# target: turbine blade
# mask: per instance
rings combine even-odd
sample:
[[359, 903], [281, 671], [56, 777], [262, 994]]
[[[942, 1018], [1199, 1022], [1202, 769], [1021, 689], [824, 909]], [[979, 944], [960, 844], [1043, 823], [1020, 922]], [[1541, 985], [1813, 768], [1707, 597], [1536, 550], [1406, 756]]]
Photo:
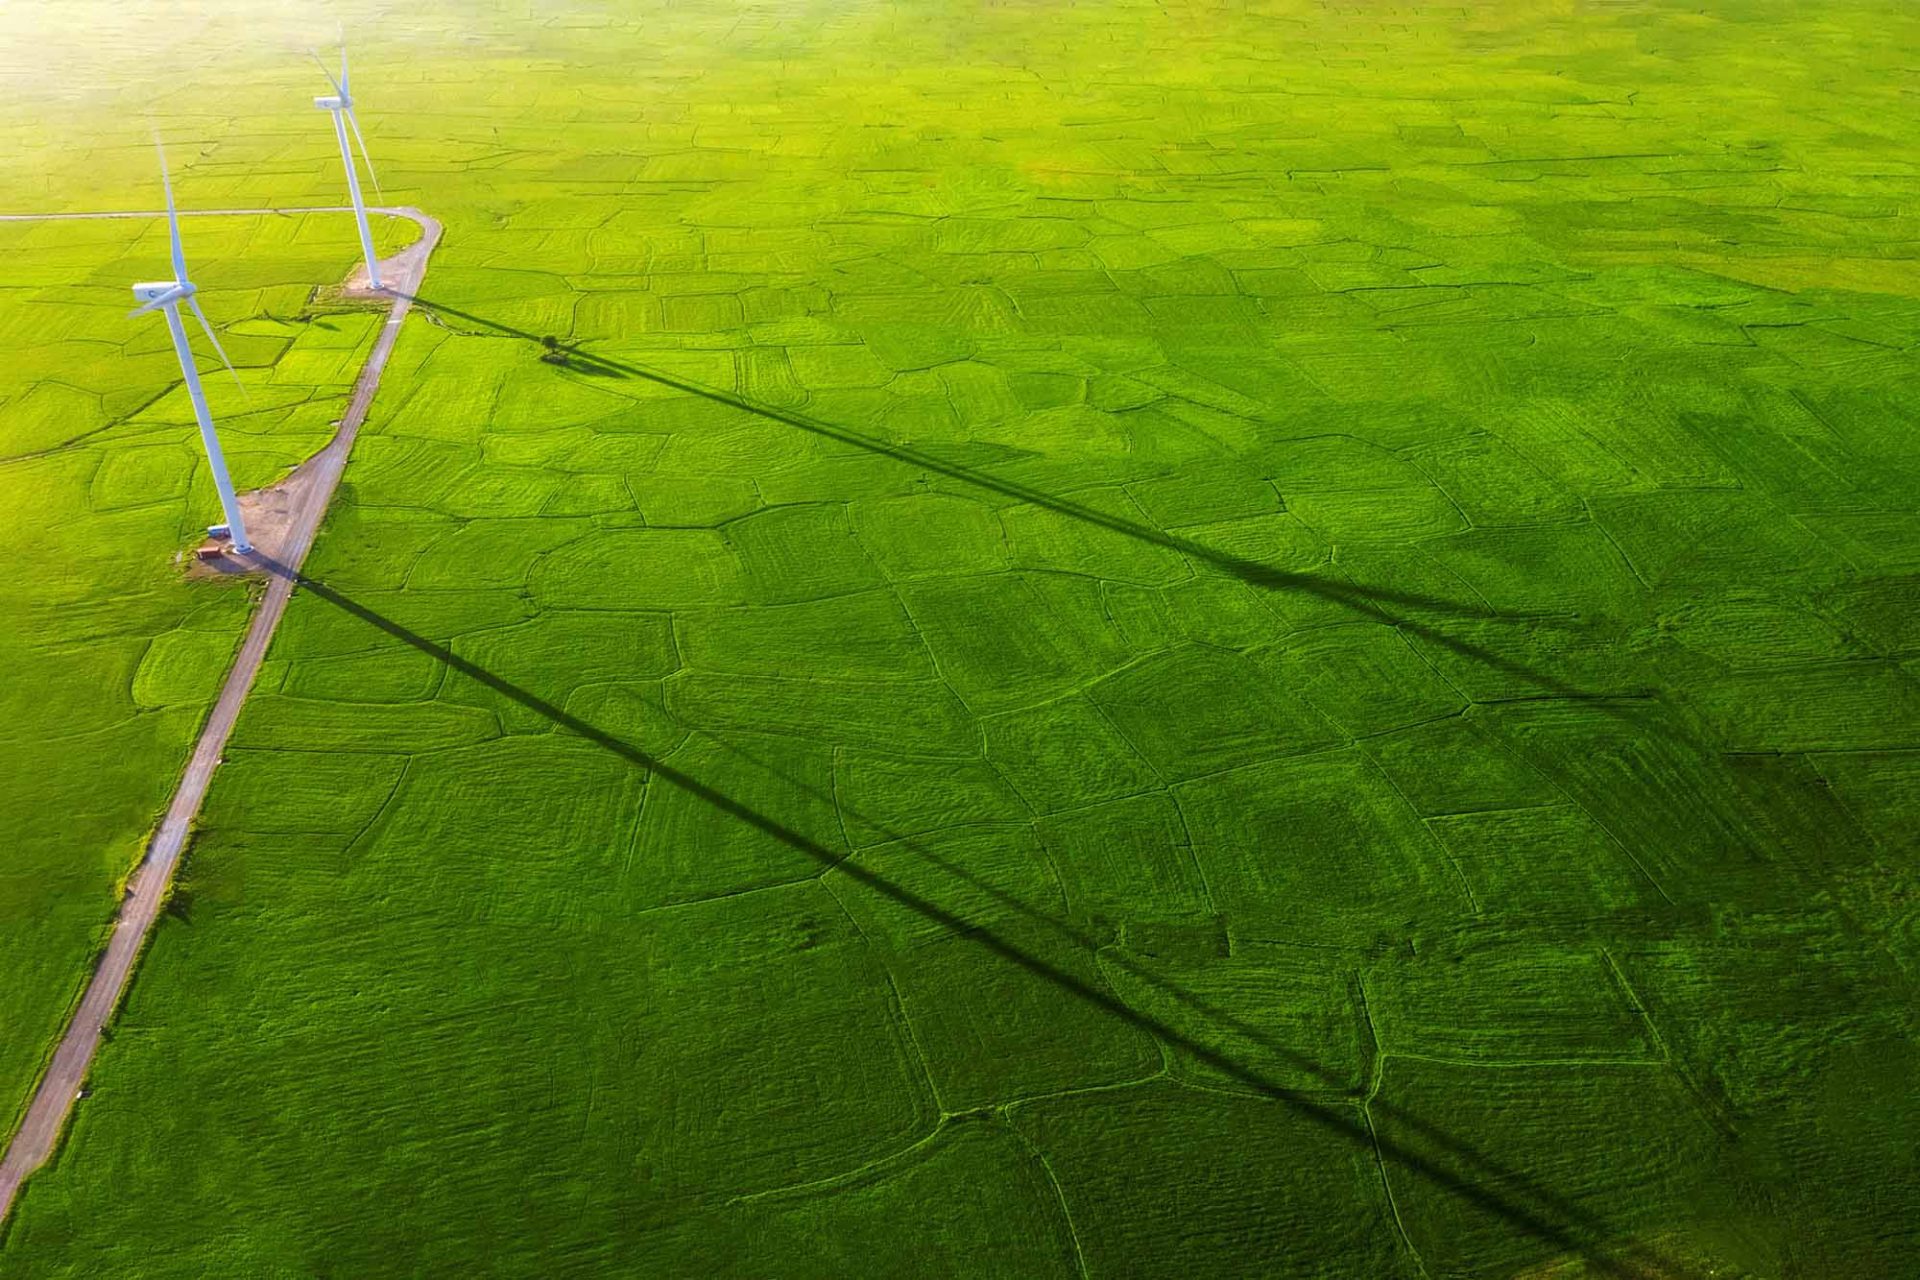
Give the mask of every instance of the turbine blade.
[[339, 96], [346, 96], [344, 87], [325, 63], [319, 57], [316, 50], [310, 47], [307, 51], [312, 59], [327, 78]]
[[242, 393], [246, 397], [246, 389], [237, 372], [220, 343], [197, 300], [193, 295], [188, 295], [187, 301], [208, 339]]
[[158, 309], [178, 300], [182, 295], [184, 291], [176, 288], [168, 291], [152, 299], [128, 313], [128, 318], [132, 318]]
[[176, 282], [184, 282], [188, 280], [177, 216], [163, 143], [156, 131], [155, 140], [163, 180], [171, 243], [171, 256]]
[[342, 25], [339, 32], [339, 41], [341, 64], [339, 83], [343, 96], [350, 96], [347, 52], [344, 40], [344, 30]]
[[377, 202], [384, 204], [384, 196], [354, 112], [349, 106], [345, 112], [366, 167], [369, 178], [375, 189]]

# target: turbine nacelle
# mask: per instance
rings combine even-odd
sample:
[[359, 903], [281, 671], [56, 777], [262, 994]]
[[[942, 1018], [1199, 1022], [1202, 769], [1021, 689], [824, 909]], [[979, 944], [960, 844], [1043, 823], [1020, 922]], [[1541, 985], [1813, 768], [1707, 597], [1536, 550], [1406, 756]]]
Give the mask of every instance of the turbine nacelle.
[[352, 102], [350, 98], [344, 95], [327, 95], [313, 98], [315, 108], [332, 111], [352, 110]]
[[143, 304], [164, 305], [164, 301], [178, 301], [196, 293], [196, 286], [189, 282], [179, 281], [156, 281], [133, 284], [132, 290], [136, 300]]

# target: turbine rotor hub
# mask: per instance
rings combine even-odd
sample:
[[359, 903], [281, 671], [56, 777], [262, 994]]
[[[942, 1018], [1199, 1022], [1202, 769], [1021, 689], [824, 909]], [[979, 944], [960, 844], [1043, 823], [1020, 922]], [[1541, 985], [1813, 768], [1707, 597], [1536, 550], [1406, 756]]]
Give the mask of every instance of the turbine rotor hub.
[[145, 303], [173, 292], [180, 300], [194, 294], [197, 290], [193, 283], [181, 281], [157, 281], [132, 284], [132, 290], [137, 300]]

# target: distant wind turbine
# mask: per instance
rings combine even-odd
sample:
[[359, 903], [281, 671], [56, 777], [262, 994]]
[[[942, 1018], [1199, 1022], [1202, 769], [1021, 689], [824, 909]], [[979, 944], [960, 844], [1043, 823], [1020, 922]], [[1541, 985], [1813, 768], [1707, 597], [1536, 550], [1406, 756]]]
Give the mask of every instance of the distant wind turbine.
[[238, 376], [197, 301], [195, 285], [189, 281], [164, 150], [156, 136], [156, 144], [165, 191], [174, 279], [134, 284], [133, 293], [142, 304], [129, 314], [131, 318], [158, 309], [164, 313], [202, 438], [234, 548], [242, 553], [252, 549], [206, 400], [179, 307], [183, 301], [189, 306], [224, 364], [238, 383]]
[[367, 266], [369, 288], [375, 290], [383, 288], [358, 176], [356, 162], [348, 140], [349, 124], [378, 199], [384, 199], [354, 111], [349, 88], [349, 75], [346, 49], [342, 38], [340, 49], [340, 71], [337, 78], [320, 60], [316, 51], [308, 50], [334, 87], [334, 94], [314, 98], [316, 108], [330, 110], [346, 173], [348, 187]]

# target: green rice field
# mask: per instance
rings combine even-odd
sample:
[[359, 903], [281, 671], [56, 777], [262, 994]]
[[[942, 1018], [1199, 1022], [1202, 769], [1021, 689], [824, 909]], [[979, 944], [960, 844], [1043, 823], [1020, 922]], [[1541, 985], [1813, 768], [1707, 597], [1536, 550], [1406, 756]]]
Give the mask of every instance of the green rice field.
[[[362, 0], [343, 8], [360, 112], [388, 203], [418, 205], [446, 227], [333, 506], [219, 771], [176, 885], [59, 1150], [0, 1227], [0, 1277], [328, 1275], [1854, 1279], [1910, 1275], [1920, 1240], [1920, 870], [1920, 11], [1888, 0], [1516, 0], [1502, 5], [868, 0], [624, 5]], [[22, 1109], [244, 627], [248, 586], [184, 581], [172, 558], [218, 512], [160, 324], [124, 319], [130, 282], [162, 272], [164, 231], [127, 221], [0, 224], [0, 658], [10, 841], [0, 844], [0, 1114]], [[0, 108], [0, 212], [146, 209], [157, 199], [147, 117], [165, 131], [185, 208], [338, 204], [341, 176], [304, 46], [333, 38], [307, 6], [74, 2], [0, 14], [13, 99]], [[188, 218], [187, 251], [252, 399], [208, 379], [240, 484], [267, 484], [325, 440], [377, 320], [319, 297], [356, 258], [349, 219]]]
[[[9, 353], [0, 365], [0, 619], [0, 756], [6, 763], [7, 838], [0, 875], [0, 1111], [12, 1126], [110, 920], [113, 897], [165, 805], [243, 629], [248, 591], [232, 583], [187, 583], [174, 561], [220, 513], [165, 325], [157, 315], [128, 320], [131, 282], [168, 274], [165, 225], [141, 219], [0, 224], [0, 251], [11, 265], [0, 293], [0, 333]], [[203, 304], [249, 389], [237, 392], [202, 337], [199, 342], [232, 471], [244, 488], [270, 483], [326, 441], [373, 336], [373, 314], [312, 303], [312, 279], [332, 272], [352, 241], [351, 224], [316, 217], [189, 219], [182, 235], [193, 267], [220, 281]]]

